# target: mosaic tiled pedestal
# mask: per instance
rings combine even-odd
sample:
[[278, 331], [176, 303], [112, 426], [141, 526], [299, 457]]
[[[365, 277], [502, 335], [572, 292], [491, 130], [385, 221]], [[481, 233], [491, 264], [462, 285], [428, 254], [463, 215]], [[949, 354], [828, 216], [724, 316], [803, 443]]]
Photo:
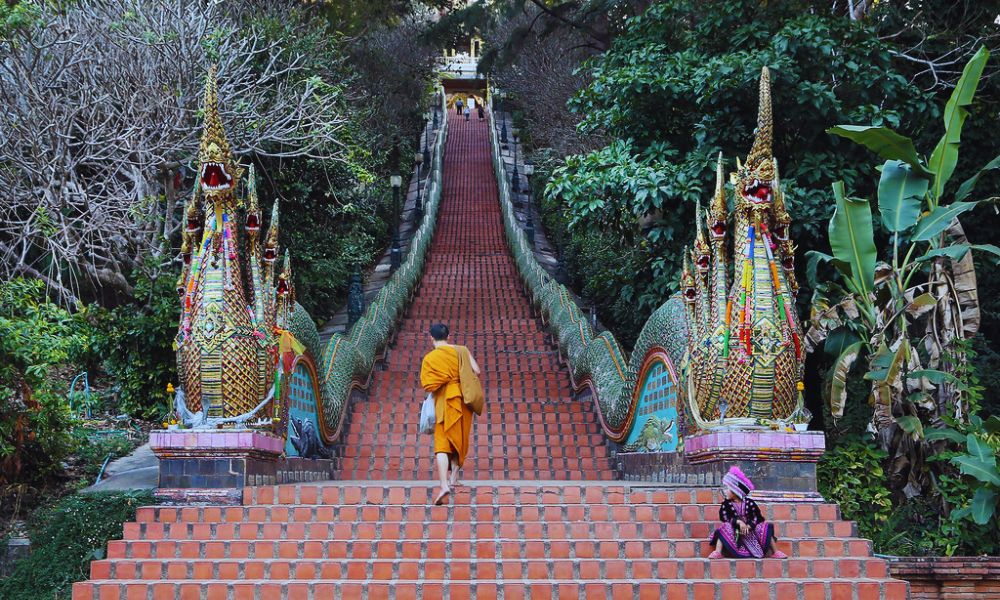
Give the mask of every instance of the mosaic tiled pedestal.
[[159, 458], [159, 487], [156, 494], [161, 501], [240, 503], [242, 496], [242, 489], [247, 486], [267, 485], [334, 478], [333, 462], [328, 460], [314, 460], [283, 456], [285, 441], [281, 438], [266, 432], [251, 430], [233, 430], [203, 431], [181, 430], [177, 431], [155, 431], [151, 433], [150, 442], [153, 452]]
[[721, 485], [722, 477], [731, 466], [737, 465], [753, 480], [756, 487], [754, 497], [762, 500], [803, 501], [822, 501], [816, 486], [816, 463], [825, 449], [825, 438], [822, 432], [728, 431], [713, 431], [685, 437], [683, 453], [621, 453], [617, 455], [620, 470], [624, 479], [634, 481], [652, 481], [693, 485]]
[[177, 431], [153, 431], [150, 437], [151, 448], [159, 460], [159, 488], [156, 495], [164, 500], [198, 500], [230, 502], [238, 499], [244, 486], [276, 483], [278, 460], [283, 453], [284, 441], [280, 438], [265, 432], [249, 430], [235, 430], [203, 431], [181, 430]]
[[693, 465], [711, 465], [720, 473], [725, 473], [733, 464], [739, 466], [753, 481], [756, 487], [754, 497], [760, 499], [820, 499], [816, 485], [816, 464], [825, 449], [825, 435], [820, 432], [735, 431], [715, 431], [685, 438], [685, 453], [687, 461]]

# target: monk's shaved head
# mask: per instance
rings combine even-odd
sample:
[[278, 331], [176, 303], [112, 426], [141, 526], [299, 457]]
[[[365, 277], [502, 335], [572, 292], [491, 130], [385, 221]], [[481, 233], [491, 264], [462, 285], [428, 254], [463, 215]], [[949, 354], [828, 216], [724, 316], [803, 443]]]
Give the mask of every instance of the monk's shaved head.
[[434, 324], [430, 327], [430, 334], [434, 340], [441, 341], [446, 340], [449, 336], [449, 330], [446, 324], [438, 323]]

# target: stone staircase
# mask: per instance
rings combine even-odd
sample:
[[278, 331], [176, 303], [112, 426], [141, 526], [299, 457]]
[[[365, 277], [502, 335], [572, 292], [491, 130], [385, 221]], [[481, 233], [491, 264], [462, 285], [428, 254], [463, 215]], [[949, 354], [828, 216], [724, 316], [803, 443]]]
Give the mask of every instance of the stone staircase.
[[462, 474], [466, 480], [594, 480], [615, 478], [608, 451], [591, 405], [573, 399], [567, 374], [556, 351], [538, 324], [522, 291], [513, 260], [506, 250], [496, 187], [491, 175], [487, 123], [452, 119], [444, 160], [442, 206], [421, 283], [388, 352], [385, 369], [375, 372], [367, 400], [355, 403], [351, 409], [349, 429], [341, 447], [341, 480], [432, 480], [431, 437], [418, 433], [417, 416], [425, 394], [418, 383], [422, 357], [432, 349], [429, 326], [440, 321], [450, 326], [453, 342], [468, 346], [484, 370], [481, 378], [489, 400], [483, 414], [474, 421], [469, 458]]
[[246, 489], [243, 507], [146, 507], [125, 528], [124, 540], [111, 542], [107, 559], [92, 563], [93, 582], [76, 587], [77, 598], [294, 598], [670, 598], [801, 598], [805, 599], [906, 598], [906, 583], [887, 579], [885, 561], [871, 557], [869, 542], [853, 537], [853, 524], [838, 520], [837, 507], [827, 504], [771, 504], [763, 508], [783, 539], [778, 546], [794, 557], [787, 560], [707, 560], [707, 537], [717, 519], [717, 493], [711, 490], [653, 489], [612, 484], [481, 482], [457, 490], [451, 506], [431, 506], [432, 491], [423, 483], [374, 482], [331, 482]]
[[[762, 507], [790, 560], [708, 560], [708, 537], [718, 521], [719, 491], [618, 482], [591, 404], [573, 399], [566, 371], [524, 297], [504, 241], [487, 140], [487, 125], [450, 116], [439, 223], [422, 282], [381, 368], [374, 375], [367, 399], [353, 404], [337, 458], [341, 481], [245, 488], [242, 506], [144, 507], [125, 528], [122, 540], [110, 542], [106, 559], [92, 562], [91, 580], [74, 586], [74, 599], [212, 600], [370, 598], [574, 598], [725, 600], [742, 598], [792, 600], [905, 599], [908, 584], [888, 578], [886, 561], [873, 557], [869, 541], [857, 538], [855, 524], [840, 520], [836, 505], [815, 503], [765, 503]], [[450, 325], [454, 342], [469, 346], [483, 368], [488, 407], [473, 427], [472, 446], [461, 484], [447, 506], [433, 507], [431, 440], [415, 429], [422, 394], [418, 382], [420, 359], [430, 348], [429, 325], [441, 321]]]

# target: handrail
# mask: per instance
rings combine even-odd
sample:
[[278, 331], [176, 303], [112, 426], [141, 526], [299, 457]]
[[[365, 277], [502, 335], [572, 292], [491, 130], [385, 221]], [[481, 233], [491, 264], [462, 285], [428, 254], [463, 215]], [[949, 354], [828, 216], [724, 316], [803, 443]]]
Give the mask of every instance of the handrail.
[[[321, 399], [320, 427], [324, 441], [329, 444], [338, 440], [342, 431], [351, 390], [366, 387], [377, 357], [389, 341], [421, 277], [436, 223], [441, 197], [443, 152], [447, 133], [447, 109], [443, 89], [439, 89], [442, 124], [436, 133], [431, 164], [420, 223], [412, 235], [409, 250], [403, 261], [368, 306], [364, 313], [347, 333], [334, 333], [324, 348], [316, 355]], [[300, 319], [299, 311], [295, 311], [296, 335], [311, 351], [319, 346], [315, 325], [307, 315]]]
[[[578, 392], [589, 388], [605, 435], [613, 441], [621, 442], [628, 436], [634, 422], [638, 393], [637, 384], [638, 374], [651, 350], [663, 348], [673, 365], [681, 365], [686, 349], [687, 332], [682, 309], [679, 298], [672, 297], [653, 313], [643, 328], [631, 357], [627, 357], [611, 332], [595, 333], [567, 287], [553, 279], [536, 259], [532, 245], [518, 223], [510, 193], [510, 186], [505, 173], [495, 126], [490, 126], [490, 142], [507, 240], [523, 283], [558, 342], [560, 350], [565, 355], [574, 387]], [[494, 115], [491, 94], [490, 113]]]

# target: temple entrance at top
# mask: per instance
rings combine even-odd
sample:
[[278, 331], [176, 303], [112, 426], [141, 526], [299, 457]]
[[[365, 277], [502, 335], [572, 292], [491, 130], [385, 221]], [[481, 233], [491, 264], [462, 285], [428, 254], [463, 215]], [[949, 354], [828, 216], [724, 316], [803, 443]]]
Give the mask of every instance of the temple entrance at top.
[[447, 103], [448, 107], [454, 110], [458, 100], [461, 99], [463, 106], [468, 106], [474, 114], [477, 106], [486, 106], [485, 94], [481, 90], [467, 91], [461, 91], [449, 92], [447, 96]]
[[487, 97], [487, 81], [476, 71], [477, 59], [466, 54], [446, 59], [446, 67], [442, 73], [441, 83], [446, 93], [446, 101], [448, 108], [454, 110], [457, 101], [461, 98], [463, 106], [467, 106], [474, 112], [477, 106], [485, 106]]

